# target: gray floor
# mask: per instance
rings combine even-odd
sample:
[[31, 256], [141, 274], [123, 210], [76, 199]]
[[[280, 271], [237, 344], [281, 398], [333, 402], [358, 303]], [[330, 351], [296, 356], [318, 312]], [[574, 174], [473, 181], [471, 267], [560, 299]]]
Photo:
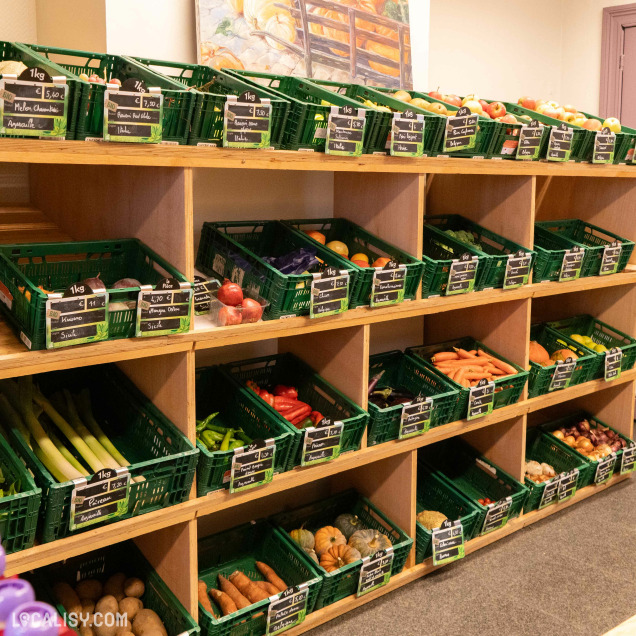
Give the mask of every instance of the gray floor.
[[419, 635], [433, 636], [599, 636], [636, 614], [636, 477], [613, 487], [472, 554], [464, 559], [410, 584], [312, 631], [311, 635], [342, 634], [349, 636]]

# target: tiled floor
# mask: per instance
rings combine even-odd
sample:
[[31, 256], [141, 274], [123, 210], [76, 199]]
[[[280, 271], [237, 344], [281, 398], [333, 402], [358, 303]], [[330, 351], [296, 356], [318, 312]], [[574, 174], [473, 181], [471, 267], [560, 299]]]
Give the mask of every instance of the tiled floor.
[[[404, 587], [313, 631], [311, 635], [344, 634], [352, 636], [600, 636], [636, 614], [636, 478], [620, 484], [472, 554], [466, 558]], [[620, 636], [636, 636], [636, 625]]]

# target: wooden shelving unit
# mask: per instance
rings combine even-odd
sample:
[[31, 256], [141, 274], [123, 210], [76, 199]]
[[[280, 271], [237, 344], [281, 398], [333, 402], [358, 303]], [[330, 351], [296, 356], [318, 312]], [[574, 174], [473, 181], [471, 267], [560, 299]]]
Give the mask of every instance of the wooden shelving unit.
[[[237, 151], [203, 148], [0, 139], [0, 162], [29, 165], [29, 186], [23, 202], [0, 203], [0, 242], [138, 237], [192, 278], [201, 222], [216, 220], [345, 216], [414, 255], [421, 255], [424, 214], [459, 213], [523, 245], [532, 246], [535, 220], [580, 217], [636, 241], [636, 225], [626, 222], [636, 204], [636, 168], [629, 166], [594, 166], [585, 164], [445, 159], [407, 160], [376, 156], [351, 159], [303, 152]], [[523, 367], [527, 367], [530, 322], [588, 312], [632, 335], [636, 334], [636, 254], [625, 272], [610, 277], [531, 285], [512, 291], [490, 290], [457, 297], [420, 299], [385, 309], [358, 308], [335, 318], [298, 318], [214, 329], [201, 318], [189, 334], [154, 339], [113, 341], [54, 351], [29, 352], [0, 319], [0, 378], [114, 362], [193, 440], [195, 436], [194, 381], [196, 367], [280, 351], [293, 351], [363, 408], [367, 407], [368, 357], [371, 353], [472, 335]], [[191, 613], [196, 616], [197, 538], [355, 485], [414, 538], [416, 457], [418, 448], [459, 434], [515, 477], [523, 479], [526, 428], [577, 408], [588, 408], [627, 436], [633, 436], [635, 369], [608, 384], [601, 379], [530, 400], [525, 390], [520, 401], [479, 420], [452, 422], [417, 438], [361, 448], [330, 463], [280, 474], [267, 486], [234, 495], [221, 491], [174, 506], [8, 556], [8, 574], [15, 574], [133, 538]], [[413, 550], [403, 571], [385, 588], [357, 600], [354, 596], [314, 613], [294, 632], [299, 634], [434, 570], [431, 563], [416, 564]], [[521, 516], [499, 531], [468, 543], [469, 553], [627, 478], [615, 476], [607, 485], [582, 489], [570, 502]]]

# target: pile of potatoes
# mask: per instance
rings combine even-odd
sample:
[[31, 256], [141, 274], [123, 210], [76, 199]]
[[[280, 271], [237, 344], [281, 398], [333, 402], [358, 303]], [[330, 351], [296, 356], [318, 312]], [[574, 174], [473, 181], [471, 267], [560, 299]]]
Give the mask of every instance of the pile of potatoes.
[[[104, 584], [96, 579], [87, 579], [79, 582], [75, 587], [63, 582], [57, 583], [53, 589], [55, 595], [68, 614], [77, 620], [81, 636], [169, 636], [161, 619], [153, 610], [144, 608], [141, 598], [145, 591], [145, 584], [141, 579], [127, 576], [120, 572], [109, 577]], [[103, 620], [109, 614], [123, 616], [123, 620]], [[97, 621], [95, 615], [101, 615]]]

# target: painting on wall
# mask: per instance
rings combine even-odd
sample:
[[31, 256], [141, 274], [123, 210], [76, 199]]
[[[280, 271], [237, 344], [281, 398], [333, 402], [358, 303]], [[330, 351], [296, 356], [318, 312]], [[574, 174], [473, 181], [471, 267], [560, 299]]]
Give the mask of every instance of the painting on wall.
[[197, 28], [199, 47], [199, 62], [217, 68], [245, 69], [284, 75], [293, 75], [333, 81], [412, 89], [411, 45], [409, 17], [409, 0], [197, 0]]

